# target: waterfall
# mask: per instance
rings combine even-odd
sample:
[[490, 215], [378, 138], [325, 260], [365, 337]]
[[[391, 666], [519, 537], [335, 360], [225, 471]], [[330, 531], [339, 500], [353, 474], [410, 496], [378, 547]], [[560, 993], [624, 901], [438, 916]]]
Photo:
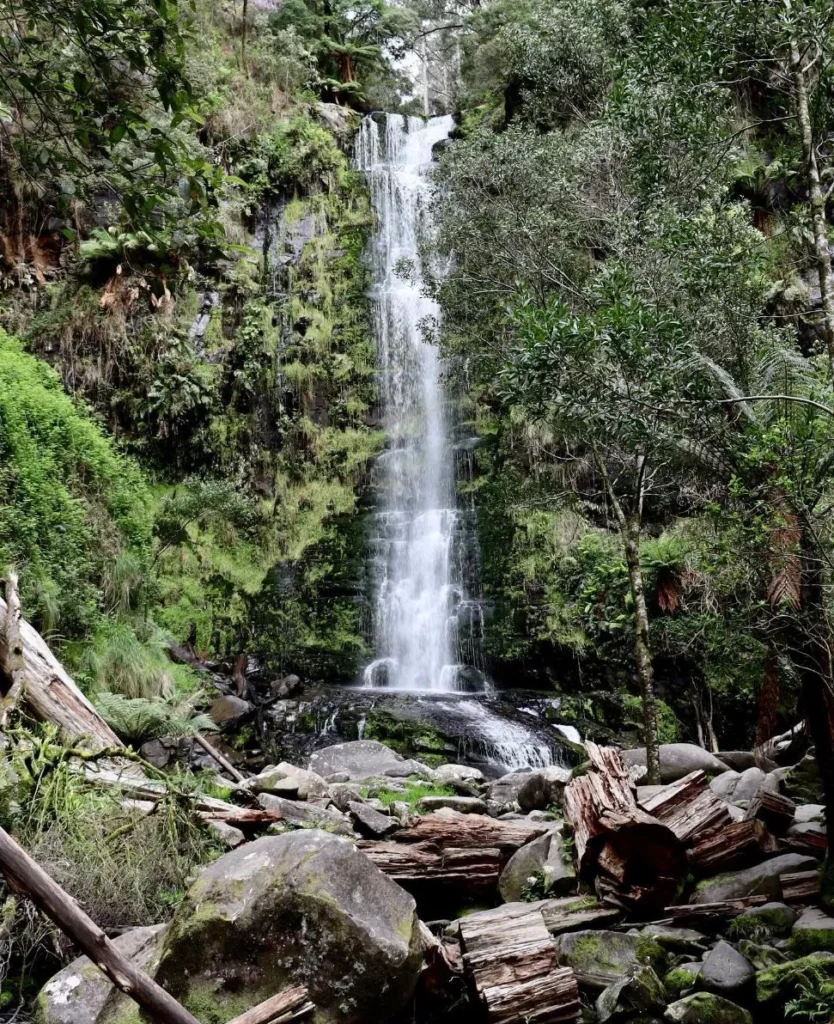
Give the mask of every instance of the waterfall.
[[414, 690], [483, 689], [483, 676], [473, 667], [472, 634], [480, 615], [465, 592], [461, 557], [463, 525], [455, 503], [454, 464], [438, 349], [424, 341], [421, 326], [438, 321], [438, 305], [424, 293], [418, 249], [421, 231], [426, 229], [433, 146], [447, 137], [454, 121], [448, 116], [427, 120], [388, 114], [379, 124], [374, 116], [363, 120], [357, 147], [357, 168], [366, 175], [379, 225], [372, 249], [373, 299], [381, 378], [381, 407], [390, 447], [377, 463], [378, 501], [371, 551], [375, 590], [374, 639], [377, 658], [364, 671], [366, 686]]

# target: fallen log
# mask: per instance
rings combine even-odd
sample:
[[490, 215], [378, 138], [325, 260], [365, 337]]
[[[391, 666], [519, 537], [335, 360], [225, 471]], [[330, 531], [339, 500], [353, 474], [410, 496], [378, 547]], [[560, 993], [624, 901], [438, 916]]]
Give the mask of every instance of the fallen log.
[[434, 843], [405, 843], [362, 840], [356, 844], [381, 870], [406, 888], [422, 883], [453, 884], [463, 889], [474, 891], [497, 888], [502, 864], [501, 852], [496, 848], [470, 849], [442, 848]]
[[795, 802], [787, 796], [760, 788], [752, 800], [745, 816], [745, 820], [761, 820], [772, 834], [779, 836], [784, 836], [793, 821], [796, 808]]
[[156, 1021], [166, 1024], [200, 1024], [197, 1020], [174, 998], [124, 956], [106, 935], [80, 908], [75, 901], [0, 827], [0, 868], [11, 888], [25, 895], [65, 932], [118, 989], [130, 997]]
[[763, 822], [758, 820], [745, 820], [717, 829], [698, 840], [689, 852], [690, 863], [701, 873], [715, 873], [759, 862], [767, 856], [778, 852], [779, 844], [775, 837], [771, 835]]
[[821, 894], [821, 882], [819, 870], [812, 870], [800, 872], [780, 874], [780, 881], [782, 893], [782, 899], [786, 902], [802, 902], [815, 900]]
[[228, 1024], [286, 1024], [306, 1017], [315, 1011], [316, 1007], [309, 999], [306, 987], [298, 986], [271, 997], [228, 1022]]
[[716, 796], [709, 787], [706, 774], [698, 769], [638, 804], [647, 813], [655, 817], [669, 828], [683, 844], [688, 844], [695, 835], [731, 823], [732, 819], [726, 804]]
[[628, 773], [617, 748], [602, 748], [589, 741], [586, 745], [591, 763], [590, 773], [573, 780], [567, 787], [564, 796], [565, 818], [573, 826], [580, 876], [596, 884], [598, 894], [607, 901], [624, 908], [648, 911], [665, 906], [678, 892], [686, 873], [686, 861], [683, 846], [672, 830], [636, 805]]
[[235, 781], [242, 783], [246, 781], [246, 777], [237, 769], [211, 744], [201, 734], [197, 733], [194, 736], [195, 742], [204, 750], [226, 771], [230, 774]]
[[[24, 619], [20, 619], [20, 639], [23, 655], [23, 673], [25, 677], [25, 703], [37, 718], [52, 723], [58, 727], [64, 739], [74, 742], [86, 740], [91, 749], [121, 748], [123, 744], [87, 698], [82, 693], [35, 629]], [[9, 613], [6, 601], [0, 597], [0, 664], [8, 664], [7, 635], [7, 620]]]
[[534, 1021], [538, 1024], [557, 1024], [578, 1019], [580, 1012], [578, 984], [572, 968], [559, 967], [554, 946], [540, 914], [534, 912], [505, 919], [499, 935], [492, 932], [489, 941], [485, 941], [483, 929], [465, 927], [467, 919], [461, 921], [461, 943], [464, 966], [486, 1011], [489, 1024], [516, 1024], [520, 1021]]
[[666, 907], [666, 917], [657, 924], [679, 924], [683, 922], [691, 922], [697, 926], [708, 930], [712, 926], [718, 928], [727, 921], [736, 917], [748, 908], [762, 905], [770, 899], [766, 896], [750, 896], [736, 899], [709, 903], [678, 905]]
[[572, 896], [527, 903], [508, 903], [493, 909], [475, 912], [461, 919], [461, 931], [465, 933], [466, 946], [470, 951], [493, 948], [501, 943], [502, 937], [516, 927], [515, 922], [527, 919], [536, 922], [541, 919], [551, 936], [592, 927], [609, 927], [622, 919], [622, 913], [615, 908], [603, 906], [593, 897]]
[[527, 843], [548, 831], [547, 827], [522, 821], [505, 821], [478, 814], [463, 814], [447, 808], [422, 817], [416, 825], [396, 832], [395, 839], [396, 843], [431, 843], [442, 849], [478, 849], [482, 848], [497, 849], [506, 857]]
[[7, 687], [3, 696], [0, 714], [0, 728], [6, 728], [10, 714], [24, 694], [25, 680], [25, 665], [20, 625], [21, 621], [21, 612], [18, 588], [18, 578], [15, 571], [9, 570], [6, 582], [6, 597], [7, 607], [5, 635], [5, 658], [4, 663]]

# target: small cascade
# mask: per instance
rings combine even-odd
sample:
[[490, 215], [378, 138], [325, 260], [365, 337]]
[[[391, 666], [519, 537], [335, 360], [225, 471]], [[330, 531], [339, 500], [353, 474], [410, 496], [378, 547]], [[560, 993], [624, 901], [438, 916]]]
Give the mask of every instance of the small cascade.
[[371, 568], [376, 594], [374, 640], [378, 657], [365, 669], [364, 682], [367, 687], [408, 690], [465, 691], [485, 690], [487, 681], [479, 661], [484, 613], [467, 587], [469, 541], [463, 515], [455, 503], [455, 458], [449, 438], [449, 417], [441, 379], [442, 367], [437, 349], [423, 339], [423, 328], [438, 321], [439, 308], [425, 293], [420, 273], [419, 246], [421, 232], [430, 229], [426, 221], [433, 147], [450, 134], [452, 117], [422, 118], [386, 115], [380, 123], [374, 115], [363, 122], [357, 147], [357, 167], [366, 175], [379, 225], [372, 251], [374, 304], [381, 376], [381, 404], [391, 448], [376, 463], [379, 501], [371, 547]]
[[556, 743], [548, 743], [540, 734], [518, 722], [496, 714], [482, 703], [473, 699], [447, 704], [446, 713], [459, 717], [467, 726], [459, 742], [459, 754], [464, 761], [486, 761], [504, 767], [508, 772], [528, 767], [533, 769], [566, 764], [561, 752]]

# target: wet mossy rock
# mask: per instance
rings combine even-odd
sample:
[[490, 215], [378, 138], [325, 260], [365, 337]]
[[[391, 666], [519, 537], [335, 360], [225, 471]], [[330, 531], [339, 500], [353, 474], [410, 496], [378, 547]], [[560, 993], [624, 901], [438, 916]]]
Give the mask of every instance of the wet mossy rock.
[[758, 1003], [768, 1007], [783, 1007], [788, 1000], [795, 998], [801, 985], [812, 984], [821, 976], [834, 980], [834, 953], [824, 952], [817, 952], [786, 963], [776, 965], [758, 972], [756, 976], [756, 996]]
[[671, 1004], [666, 1011], [664, 1019], [672, 1024], [753, 1024], [753, 1017], [748, 1010], [720, 996], [705, 992], [700, 992], [688, 996]]
[[157, 980], [194, 1012], [211, 999], [220, 1023], [293, 984], [306, 984], [317, 1007], [316, 1024], [386, 1021], [400, 1012], [414, 990], [422, 960], [420, 933], [413, 899], [346, 840], [318, 830], [303, 830], [278, 836], [268, 836], [223, 856], [202, 873], [178, 910], [167, 935]]

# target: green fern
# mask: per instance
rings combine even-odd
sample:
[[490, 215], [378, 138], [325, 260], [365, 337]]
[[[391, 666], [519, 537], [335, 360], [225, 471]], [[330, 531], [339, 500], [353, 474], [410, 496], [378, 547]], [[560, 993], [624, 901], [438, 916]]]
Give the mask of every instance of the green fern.
[[216, 726], [208, 716], [195, 710], [195, 706], [201, 694], [194, 694], [184, 699], [163, 699], [129, 698], [115, 692], [103, 691], [95, 696], [96, 705], [103, 718], [120, 737], [129, 742], [136, 743], [163, 736], [175, 738], [192, 736], [198, 732], [216, 730]]

